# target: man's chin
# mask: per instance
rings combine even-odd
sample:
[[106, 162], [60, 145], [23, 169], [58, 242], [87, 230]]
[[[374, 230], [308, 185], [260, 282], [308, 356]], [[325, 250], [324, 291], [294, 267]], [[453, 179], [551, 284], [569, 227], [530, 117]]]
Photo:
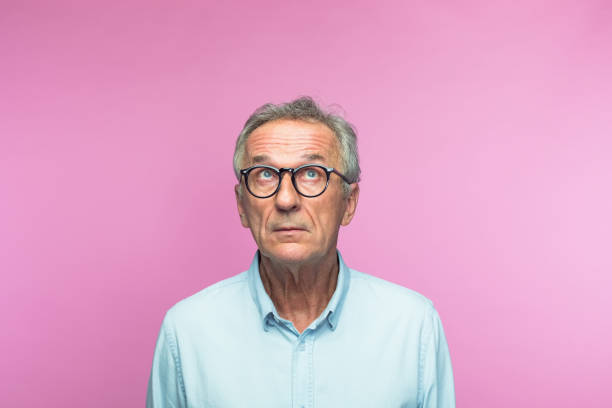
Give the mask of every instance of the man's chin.
[[315, 253], [302, 245], [294, 243], [290, 244], [283, 244], [277, 245], [273, 248], [266, 248], [260, 249], [260, 251], [264, 257], [268, 258], [274, 262], [290, 265], [306, 263], [314, 260], [323, 254]]

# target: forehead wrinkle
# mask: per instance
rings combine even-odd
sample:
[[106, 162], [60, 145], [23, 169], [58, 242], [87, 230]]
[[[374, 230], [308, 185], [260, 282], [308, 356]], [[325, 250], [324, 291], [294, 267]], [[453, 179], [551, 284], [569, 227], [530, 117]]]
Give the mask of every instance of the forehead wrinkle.
[[338, 142], [334, 136], [323, 133], [303, 132], [291, 132], [286, 134], [277, 132], [254, 132], [246, 142], [247, 157], [251, 163], [256, 163], [269, 162], [289, 158], [307, 160], [319, 161], [323, 162], [330, 159], [329, 154], [333, 156], [339, 156]]

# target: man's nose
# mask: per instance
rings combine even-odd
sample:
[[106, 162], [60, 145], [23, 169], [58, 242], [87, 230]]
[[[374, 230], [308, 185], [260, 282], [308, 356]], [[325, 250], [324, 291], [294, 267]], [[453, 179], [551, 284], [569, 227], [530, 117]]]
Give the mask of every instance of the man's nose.
[[292, 180], [291, 173], [287, 172], [280, 175], [280, 185], [278, 190], [275, 196], [275, 204], [280, 210], [287, 211], [293, 210], [297, 208], [299, 204], [300, 197], [298, 193], [295, 189], [293, 185]]

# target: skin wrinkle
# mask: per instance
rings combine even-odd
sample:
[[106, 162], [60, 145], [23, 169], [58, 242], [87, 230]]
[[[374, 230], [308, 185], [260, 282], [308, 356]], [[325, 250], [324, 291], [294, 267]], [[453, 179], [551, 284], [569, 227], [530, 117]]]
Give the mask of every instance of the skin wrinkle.
[[[302, 153], [300, 156], [305, 156], [306, 159], [309, 156], [320, 156], [319, 161], [324, 162], [326, 157], [319, 152], [329, 149], [326, 143], [322, 143], [319, 141], [312, 143], [309, 137], [304, 137], [304, 135], [295, 135], [295, 138], [291, 140], [290, 148], [287, 148], [287, 138], [273, 140], [263, 139], [253, 135], [261, 128], [257, 128], [247, 140], [246, 147], [246, 157], [250, 158], [248, 166], [262, 163], [263, 159], [275, 156], [271, 152], [281, 149], [288, 155]], [[337, 163], [340, 155], [336, 146], [336, 151], [330, 159]], [[275, 167], [281, 167], [272, 162], [266, 163]], [[251, 151], [259, 153], [255, 156], [250, 155]]]
[[[332, 296], [337, 283], [337, 267], [335, 273], [327, 274], [328, 279], [320, 279], [317, 286], [310, 285], [306, 285], [304, 279], [296, 281], [293, 275], [285, 273], [280, 276], [273, 271], [269, 271], [262, 265], [261, 277], [265, 288], [268, 293], [274, 291], [275, 296], [278, 301], [275, 304], [280, 315], [285, 318], [292, 315], [298, 315], [303, 319], [307, 319], [309, 315], [320, 315], [328, 301]], [[293, 312], [284, 306], [296, 304], [301, 307]], [[310, 292], [323, 295], [316, 298], [310, 295]], [[322, 302], [326, 302], [322, 309], [320, 305]], [[299, 311], [304, 309], [306, 313]], [[314, 281], [314, 285], [318, 283]]]
[[[277, 195], [264, 199], [257, 198], [248, 193], [244, 194], [239, 193], [243, 180], [235, 189], [238, 208], [243, 226], [250, 228], [261, 254], [260, 265], [260, 274], [265, 288], [282, 317], [293, 322], [298, 331], [303, 331], [326, 307], [336, 287], [338, 270], [336, 248], [339, 226], [349, 224], [355, 212], [359, 189], [356, 183], [351, 185], [351, 194], [345, 195], [343, 181], [336, 175], [331, 176], [328, 188], [321, 196], [310, 198], [303, 197], [296, 192], [291, 182], [289, 174], [284, 174]], [[279, 167], [293, 167], [312, 162], [307, 160], [317, 157], [321, 158], [320, 164], [335, 168], [340, 163], [339, 144], [332, 131], [324, 124], [285, 120], [266, 123], [252, 133], [246, 143], [245, 168], [252, 164], [255, 158], [267, 160], [260, 163]], [[274, 230], [280, 227], [297, 227], [300, 231], [280, 232]]]
[[[301, 157], [310, 163], [326, 163], [325, 157], [319, 154], [313, 154], [305, 153]], [[252, 164], [254, 165], [261, 164], [267, 162], [271, 160], [268, 156], [264, 154], [265, 155], [257, 155], [252, 158]]]

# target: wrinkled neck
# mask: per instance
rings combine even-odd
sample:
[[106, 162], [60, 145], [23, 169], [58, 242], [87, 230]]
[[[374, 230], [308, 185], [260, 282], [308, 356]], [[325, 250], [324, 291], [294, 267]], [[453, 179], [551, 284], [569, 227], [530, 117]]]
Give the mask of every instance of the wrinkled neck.
[[297, 330], [301, 332], [311, 324], [323, 311], [328, 304], [336, 288], [339, 268], [337, 255], [334, 251], [333, 256], [328, 257], [317, 263], [298, 265], [285, 265], [274, 262], [268, 258], [261, 256], [259, 268], [263, 285], [281, 317], [293, 322]]

